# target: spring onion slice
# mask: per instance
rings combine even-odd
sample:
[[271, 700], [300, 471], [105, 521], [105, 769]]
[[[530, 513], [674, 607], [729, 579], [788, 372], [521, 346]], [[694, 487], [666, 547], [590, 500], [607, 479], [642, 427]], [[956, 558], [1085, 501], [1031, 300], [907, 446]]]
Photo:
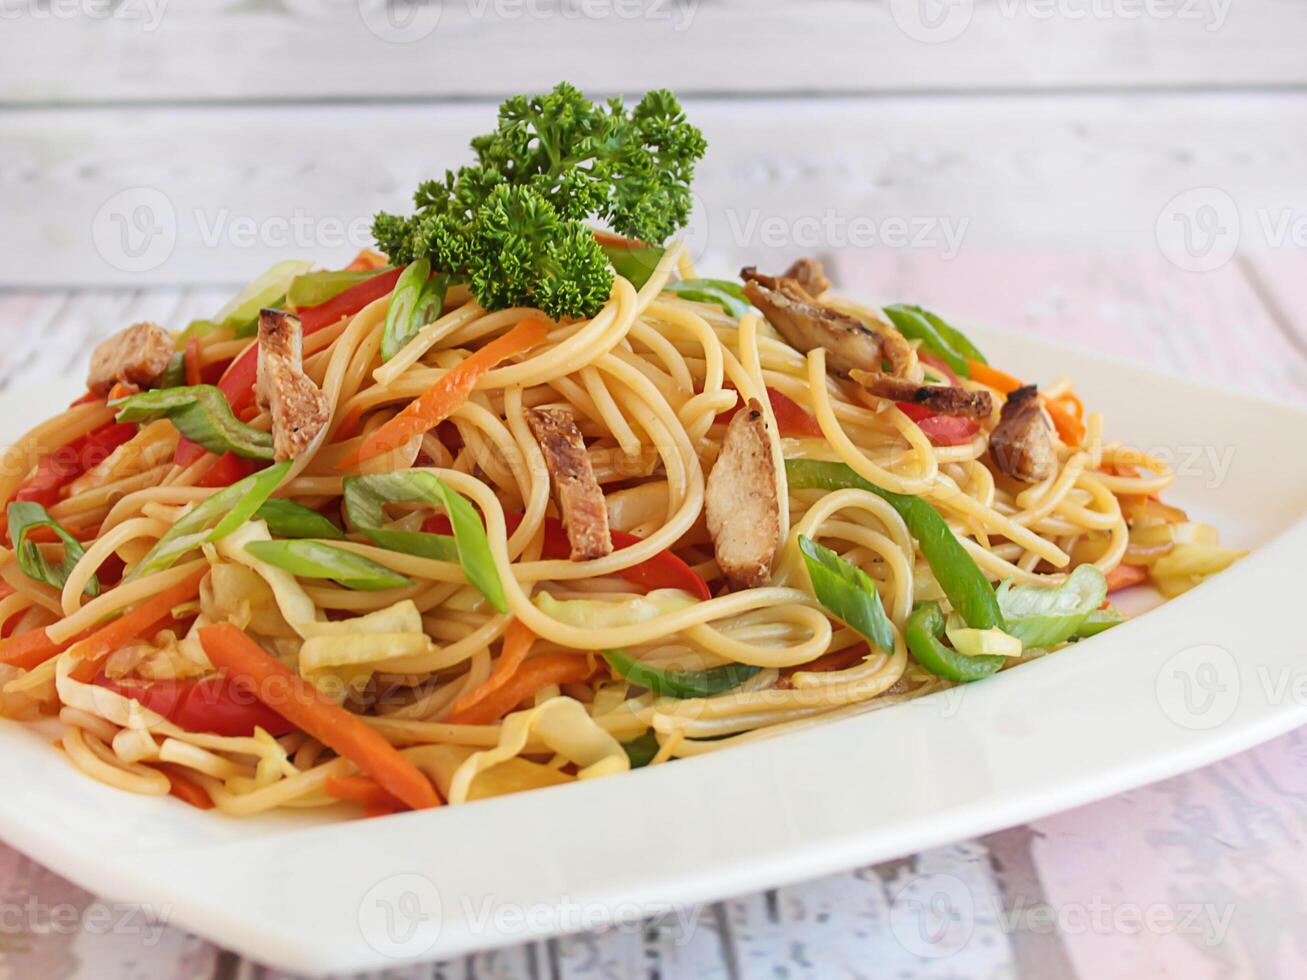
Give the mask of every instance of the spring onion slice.
[[1101, 606], [1107, 594], [1107, 579], [1096, 566], [1086, 564], [1077, 566], [1062, 585], [1050, 588], [1026, 585], [1014, 586], [1010, 580], [1004, 582], [997, 591], [997, 598], [1007, 626], [1007, 632], [1020, 639], [1027, 648], [1047, 648], [1063, 643], [1075, 635], [1091, 613]]
[[424, 258], [411, 263], [399, 277], [394, 288], [382, 336], [381, 355], [383, 362], [389, 361], [414, 337], [427, 322], [438, 317], [442, 309], [449, 282], [449, 275], [443, 274], [431, 277], [431, 260]]
[[287, 303], [294, 308], [314, 307], [326, 302], [348, 289], [380, 274], [391, 271], [392, 267], [387, 266], [379, 269], [318, 271], [297, 275], [289, 284], [286, 294]]
[[682, 699], [708, 697], [728, 691], [742, 684], [757, 674], [761, 668], [744, 664], [728, 664], [702, 671], [690, 671], [678, 669], [662, 669], [649, 666], [622, 650], [610, 650], [603, 653], [605, 660], [629, 683], [648, 689], [656, 695]]
[[876, 647], [886, 652], [894, 652], [894, 637], [890, 621], [885, 611], [874, 580], [862, 570], [842, 558], [833, 551], [803, 535], [799, 535], [798, 541], [812, 585], [814, 595], [826, 610], [863, 636]]
[[376, 591], [414, 585], [412, 580], [377, 563], [343, 549], [311, 540], [248, 541], [244, 550], [257, 559], [282, 569], [298, 577], [334, 580], [346, 588], [363, 591]]
[[[380, 547], [444, 561], [458, 561], [471, 584], [479, 590], [500, 613], [507, 612], [507, 599], [490, 550], [485, 529], [473, 505], [428, 470], [415, 469], [389, 473], [345, 478], [344, 483], [345, 510], [350, 523]], [[449, 517], [454, 537], [385, 528], [386, 518], [385, 505], [398, 503], [420, 503], [443, 509]]]
[[716, 305], [729, 315], [738, 320], [748, 313], [752, 308], [740, 284], [726, 280], [714, 279], [687, 279], [668, 283], [665, 289], [689, 301]]
[[213, 317], [213, 321], [231, 330], [234, 337], [238, 338], [252, 335], [257, 325], [260, 310], [264, 308], [277, 308], [283, 303], [293, 279], [311, 270], [312, 262], [300, 260], [288, 260], [276, 264], [257, 278], [228, 303]]
[[910, 533], [917, 541], [938, 583], [952, 606], [963, 618], [969, 627], [979, 629], [1004, 628], [1003, 616], [993, 589], [983, 572], [954, 535], [944, 520], [926, 500], [885, 490], [865, 480], [845, 464], [813, 460], [785, 460], [788, 486], [793, 490], [858, 488], [876, 494], [893, 506], [903, 519]]
[[238, 528], [252, 517], [278, 487], [291, 468], [291, 461], [285, 461], [253, 474], [213, 494], [175, 522], [124, 581], [129, 581], [170, 567], [181, 557], [205, 543], [217, 541]]
[[267, 500], [256, 512], [256, 518], [265, 521], [271, 534], [279, 538], [300, 539], [308, 538], [321, 539], [342, 539], [344, 535], [337, 526], [317, 511], [298, 503], [280, 498]]
[[[7, 514], [9, 531], [20, 568], [27, 577], [61, 590], [73, 569], [85, 553], [80, 543], [69, 534], [40, 504], [29, 501], [15, 501], [8, 505]], [[37, 543], [29, 539], [29, 533], [40, 527], [49, 527], [63, 545], [63, 556], [61, 562], [53, 563], [46, 558]], [[96, 596], [100, 590], [98, 579], [93, 575], [83, 590], [85, 595]]]
[[212, 453], [221, 455], [229, 451], [248, 459], [271, 460], [274, 456], [273, 435], [239, 421], [233, 414], [226, 396], [220, 388], [212, 385], [198, 385], [156, 389], [139, 393], [111, 403], [118, 411], [116, 418], [119, 422], [148, 422], [167, 417], [183, 436]]

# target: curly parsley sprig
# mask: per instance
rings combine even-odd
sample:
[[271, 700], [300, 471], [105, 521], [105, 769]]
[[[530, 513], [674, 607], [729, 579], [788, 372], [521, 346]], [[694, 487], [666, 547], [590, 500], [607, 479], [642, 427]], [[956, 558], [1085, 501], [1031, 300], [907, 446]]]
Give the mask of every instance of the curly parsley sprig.
[[465, 279], [477, 301], [490, 311], [515, 306], [534, 306], [552, 318], [593, 316], [610, 296], [614, 272], [585, 222], [599, 218], [623, 235], [653, 243], [662, 243], [689, 221], [693, 172], [707, 145], [700, 131], [688, 123], [674, 95], [664, 90], [650, 92], [629, 112], [618, 98], [598, 105], [564, 82], [547, 95], [511, 97], [500, 106], [497, 130], [471, 140], [478, 163], [420, 185], [415, 195], [416, 212], [408, 217], [378, 213], [372, 230], [379, 246], [396, 265], [429, 257], [433, 269]]

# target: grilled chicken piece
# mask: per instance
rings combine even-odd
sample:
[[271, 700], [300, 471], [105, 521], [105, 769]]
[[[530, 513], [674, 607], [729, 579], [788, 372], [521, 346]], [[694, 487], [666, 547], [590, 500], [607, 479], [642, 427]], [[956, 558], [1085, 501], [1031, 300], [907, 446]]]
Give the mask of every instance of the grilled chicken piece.
[[830, 280], [824, 273], [824, 268], [819, 260], [811, 258], [802, 258], [797, 260], [787, 269], [782, 278], [792, 279], [797, 281], [809, 297], [816, 299], [826, 292], [832, 285]]
[[[745, 281], [744, 291], [750, 302], [764, 313], [769, 321], [791, 346], [804, 353], [821, 346], [828, 351], [827, 362], [830, 371], [846, 376], [854, 369], [877, 371], [887, 361], [893, 374], [902, 374], [911, 362], [911, 347], [890, 325], [879, 324], [873, 329], [854, 317], [817, 302], [799, 278], [766, 276], [749, 267], [742, 270], [741, 276]], [[812, 287], [829, 284], [817, 263], [815, 269], [797, 262], [789, 271], [800, 273]]]
[[978, 419], [988, 418], [992, 412], [993, 404], [990, 393], [982, 391], [973, 391], [954, 386], [924, 385], [880, 373], [854, 370], [851, 378], [875, 396], [895, 401], [918, 404], [939, 415], [962, 416]]
[[148, 386], [163, 373], [174, 353], [174, 344], [170, 335], [160, 326], [151, 322], [140, 322], [120, 331], [99, 344], [92, 354], [87, 383], [90, 390], [99, 395], [106, 395], [117, 382], [139, 389]]
[[571, 561], [593, 560], [610, 554], [613, 549], [604, 495], [597, 481], [580, 431], [571, 413], [561, 410], [528, 409], [525, 414], [529, 426], [542, 450], [571, 547]]
[[279, 461], [294, 458], [305, 451], [329, 421], [330, 409], [327, 397], [303, 371], [302, 328], [299, 318], [283, 311], [265, 309], [260, 311], [255, 396], [259, 408], [271, 411], [275, 458]]
[[717, 563], [733, 589], [762, 587], [769, 582], [772, 562], [779, 544], [780, 524], [776, 476], [762, 407], [757, 400], [750, 400], [745, 409], [736, 413], [729, 424], [719, 454], [707, 481], [705, 509], [707, 526], [714, 545]]
[[1053, 444], [1051, 426], [1046, 418], [1035, 386], [1028, 385], [1009, 394], [1001, 412], [1000, 420], [990, 436], [989, 449], [992, 458], [999, 469], [1013, 478], [1026, 483], [1039, 483], [1051, 476], [1056, 468], [1056, 454]]

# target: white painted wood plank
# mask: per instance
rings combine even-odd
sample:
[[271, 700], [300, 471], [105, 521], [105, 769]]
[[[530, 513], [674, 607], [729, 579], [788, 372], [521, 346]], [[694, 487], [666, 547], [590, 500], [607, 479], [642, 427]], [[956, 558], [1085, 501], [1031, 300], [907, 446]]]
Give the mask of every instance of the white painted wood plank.
[[[731, 274], [745, 261], [766, 265], [795, 253], [895, 245], [908, 261], [918, 252], [949, 256], [997, 247], [1084, 248], [1123, 251], [1157, 250], [1159, 218], [1171, 230], [1168, 203], [1190, 188], [1212, 186], [1231, 196], [1248, 229], [1257, 228], [1257, 214], [1296, 201], [1307, 165], [1307, 94], [1146, 97], [829, 99], [812, 102], [695, 102], [688, 110], [711, 140], [695, 186], [699, 206], [685, 239], [711, 272]], [[311, 257], [325, 264], [343, 264], [369, 237], [370, 216], [379, 208], [404, 209], [418, 180], [467, 160], [466, 140], [493, 125], [489, 105], [448, 106], [53, 111], [0, 113], [0, 177], [7, 187], [6, 219], [0, 226], [0, 285], [244, 283], [281, 258]], [[1235, 244], [1257, 250], [1257, 236]]]
[[942, 6], [901, 0], [455, 0], [412, 3], [401, 0], [388, 21], [383, 0], [290, 0], [286, 2], [124, 0], [109, 17], [86, 12], [102, 5], [19, 0], [6, 4], [0, 90], [8, 103], [144, 100], [469, 97], [528, 91], [552, 85], [562, 75], [595, 91], [630, 91], [668, 85], [685, 92], [850, 92], [961, 89], [1299, 84], [1307, 78], [1299, 43], [1307, 24], [1307, 5], [1278, 0], [1171, 0], [1148, 3], [1120, 0], [966, 0]]

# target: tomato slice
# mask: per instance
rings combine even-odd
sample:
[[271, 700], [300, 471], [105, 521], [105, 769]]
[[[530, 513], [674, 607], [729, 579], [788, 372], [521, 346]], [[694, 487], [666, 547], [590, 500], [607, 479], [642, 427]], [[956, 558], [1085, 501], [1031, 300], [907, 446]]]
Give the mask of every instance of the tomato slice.
[[295, 731], [295, 727], [262, 702], [246, 687], [224, 674], [199, 679], [139, 681], [115, 681], [101, 675], [95, 684], [137, 701], [145, 707], [160, 714], [187, 731], [233, 737], [252, 736], [257, 725], [276, 737]]
[[921, 405], [905, 402], [896, 402], [897, 407], [912, 419], [934, 444], [944, 446], [952, 446], [964, 444], [972, 440], [979, 430], [979, 423], [974, 419], [964, 417], [940, 415], [932, 413]]
[[[778, 390], [768, 387], [767, 394], [781, 435], [796, 437], [822, 437], [822, 431], [816, 419], [794, 401]], [[727, 424], [744, 405], [740, 403], [733, 408], [716, 416], [714, 422]]]

